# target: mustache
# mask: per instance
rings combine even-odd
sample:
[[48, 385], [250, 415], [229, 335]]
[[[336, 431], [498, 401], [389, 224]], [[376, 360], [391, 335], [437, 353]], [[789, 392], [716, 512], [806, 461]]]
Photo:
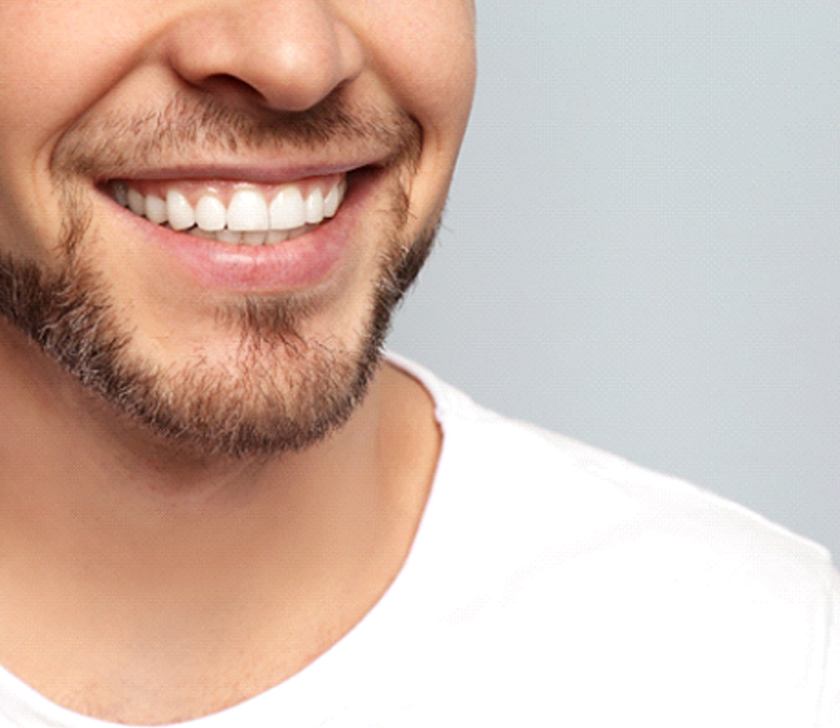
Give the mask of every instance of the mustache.
[[416, 169], [422, 146], [422, 131], [418, 122], [401, 108], [380, 109], [352, 104], [344, 98], [339, 89], [312, 108], [295, 112], [233, 106], [203, 92], [178, 91], [160, 107], [135, 110], [128, 114], [116, 111], [85, 117], [68, 129], [56, 145], [50, 159], [50, 169], [57, 178], [92, 177], [101, 180], [129, 176], [132, 171], [181, 163], [185, 164], [219, 155], [245, 154], [280, 159], [285, 155], [307, 152], [364, 155]]

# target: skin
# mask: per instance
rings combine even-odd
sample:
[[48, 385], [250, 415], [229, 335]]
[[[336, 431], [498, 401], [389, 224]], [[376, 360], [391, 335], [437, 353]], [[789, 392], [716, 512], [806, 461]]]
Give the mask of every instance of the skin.
[[[372, 317], [370, 302], [386, 259], [428, 240], [441, 215], [471, 105], [474, 77], [474, 7], [465, 0], [355, 2], [350, 0], [182, 0], [174, 3], [151, 0], [9, 0], [0, 5], [0, 26], [17, 28], [0, 46], [0, 252], [53, 277], [67, 272], [68, 189], [75, 193], [74, 209], [86, 212], [74, 253], [109, 298], [115, 326], [128, 335], [126, 357], [173, 375], [163, 382], [185, 401], [196, 394], [181, 384], [183, 372], [202, 366], [206, 381], [227, 382], [250, 413], [246, 384], [265, 386], [303, 412], [301, 380], [325, 374], [312, 352], [325, 349], [350, 372], [358, 363]], [[428, 493], [441, 442], [429, 396], [415, 380], [387, 364], [374, 368], [364, 396], [330, 435], [297, 448], [239, 452], [202, 450], [156, 433], [86, 386], [10, 320], [0, 317], [0, 408], [5, 424], [0, 433], [0, 664], [60, 705], [106, 720], [148, 724], [181, 721], [215, 712], [261, 692], [301, 670], [348, 631], [381, 597], [405, 560]], [[152, 163], [139, 149], [145, 133], [117, 134], [115, 122], [169, 109], [171, 122], [208, 102], [248, 119], [290, 118], [338, 100], [365, 122], [410, 119], [420, 144], [411, 163], [386, 162], [351, 249], [350, 263], [312, 291], [256, 295], [281, 307], [309, 300], [294, 321], [305, 353], [297, 358], [278, 342], [242, 353], [242, 334], [220, 322], [218, 311], [241, 303], [237, 293], [203, 290], [147, 250], [94, 185], [95, 173], [118, 169], [100, 150], [121, 151], [125, 176]], [[154, 164], [233, 164], [352, 158], [375, 148], [373, 143], [337, 133], [320, 149], [292, 136], [240, 145], [237, 152], [213, 143], [162, 146]], [[75, 148], [90, 151], [94, 171], [63, 165]], [[350, 386], [340, 366], [335, 387]]]

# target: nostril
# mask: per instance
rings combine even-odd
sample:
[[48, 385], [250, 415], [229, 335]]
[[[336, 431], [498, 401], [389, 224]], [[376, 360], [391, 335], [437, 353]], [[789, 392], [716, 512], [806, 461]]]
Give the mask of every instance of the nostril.
[[204, 90], [222, 97], [240, 97], [252, 102], [254, 101], [265, 102], [265, 97], [255, 87], [232, 74], [221, 73], [209, 75], [196, 85]]

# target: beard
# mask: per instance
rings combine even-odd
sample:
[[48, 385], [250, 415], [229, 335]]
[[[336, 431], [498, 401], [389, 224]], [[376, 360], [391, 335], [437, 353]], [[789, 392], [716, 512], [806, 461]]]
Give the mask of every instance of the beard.
[[[259, 119], [221, 106], [212, 99], [179, 97], [161, 114], [124, 120], [115, 118], [75, 128], [59, 144], [51, 171], [61, 201], [62, 231], [51, 247], [58, 251], [58, 268], [8, 254], [0, 254], [0, 313], [87, 391], [102, 399], [118, 418], [139, 427], [158, 445], [178, 456], [204, 460], [222, 457], [237, 459], [264, 457], [307, 448], [341, 427], [362, 401], [381, 358], [393, 311], [417, 276], [432, 247], [439, 220], [408, 240], [404, 234], [409, 215], [405, 178], [416, 168], [420, 147], [419, 128], [407, 118], [355, 114], [337, 99], [308, 111]], [[165, 158], [167, 150], [191, 148], [206, 150], [209, 143], [228, 150], [248, 146], [276, 149], [278, 144], [322, 144], [363, 141], [372, 133], [389, 140], [394, 183], [386, 237], [379, 256], [365, 310], [350, 344], [338, 344], [339, 338], [307, 335], [306, 321], [318, 305], [302, 293], [242, 297], [217, 307], [214, 323], [220, 334], [235, 340], [235, 354], [222, 364], [198, 353], [183, 361], [159, 362], [138, 352], [136, 335], [110, 290], [107, 276], [96, 268], [91, 248], [91, 209], [81, 178], [118, 178], [120, 171]]]

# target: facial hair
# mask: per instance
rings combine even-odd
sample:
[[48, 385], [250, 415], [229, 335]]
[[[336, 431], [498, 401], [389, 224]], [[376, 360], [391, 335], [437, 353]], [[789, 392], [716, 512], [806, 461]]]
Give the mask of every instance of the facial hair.
[[[62, 231], [53, 247], [60, 262], [58, 269], [5, 253], [0, 256], [0, 313], [87, 390], [102, 398], [118, 418], [131, 421], [166, 449], [184, 457], [241, 459], [270, 456], [309, 447], [342, 426], [362, 401], [378, 365], [394, 309], [418, 275], [434, 242], [438, 220], [409, 240], [404, 232], [408, 218], [408, 194], [404, 182], [416, 168], [420, 147], [419, 129], [409, 118], [354, 111], [336, 97], [314, 109], [298, 113], [256, 117], [221, 105], [211, 98], [178, 96], [162, 113], [104, 120], [74, 128], [58, 145], [51, 169], [62, 207]], [[301, 148], [364, 141], [371, 133], [387, 139], [393, 151], [389, 164], [394, 171], [388, 240], [381, 250], [364, 320], [358, 321], [356, 341], [347, 347], [305, 335], [305, 323], [313, 308], [305, 296], [246, 296], [217, 310], [216, 324], [220, 332], [237, 336], [236, 357], [226, 366], [197, 359], [164, 365], [136, 352], [133, 331], [118, 315], [119, 306], [88, 250], [91, 238], [91, 208], [80, 179], [119, 176], [120, 170], [152, 165], [173, 149], [266, 149], [291, 144]]]

